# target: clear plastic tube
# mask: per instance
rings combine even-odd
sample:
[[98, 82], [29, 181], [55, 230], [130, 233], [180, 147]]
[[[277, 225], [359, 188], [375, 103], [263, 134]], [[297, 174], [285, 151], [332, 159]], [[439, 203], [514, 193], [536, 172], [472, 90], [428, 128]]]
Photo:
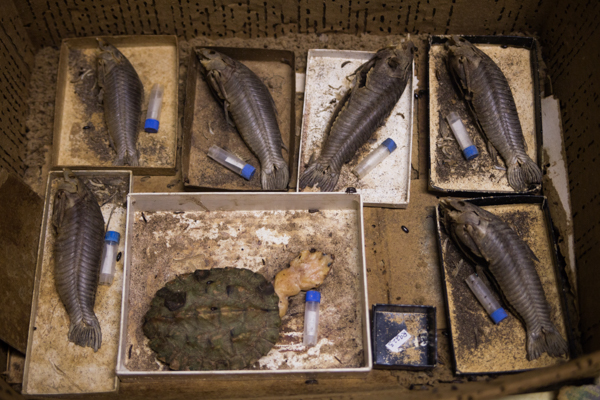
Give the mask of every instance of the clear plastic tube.
[[255, 168], [249, 164], [246, 163], [233, 154], [214, 145], [209, 148], [208, 153], [209, 157], [227, 168], [243, 177], [247, 180], [251, 179], [255, 172]]
[[450, 112], [446, 117], [447, 120], [454, 135], [462, 150], [464, 155], [467, 160], [471, 160], [477, 157], [479, 153], [476, 147], [472, 141], [462, 121], [456, 112]]
[[505, 311], [489, 289], [479, 277], [476, 273], [475, 273], [466, 278], [466, 282], [480, 303], [484, 308], [493, 321], [497, 324], [508, 316]]
[[320, 293], [317, 291], [308, 291], [306, 295], [305, 312], [304, 326], [303, 345], [308, 347], [317, 345], [318, 335], [319, 316], [320, 300]]
[[363, 178], [394, 151], [397, 147], [394, 141], [390, 138], [388, 138], [378, 147], [368, 155], [352, 170], [353, 174], [357, 176], [359, 180]]
[[120, 233], [113, 231], [107, 231], [105, 236], [102, 259], [100, 274], [99, 283], [105, 285], [111, 285], [114, 279], [116, 259], [120, 237]]
[[163, 85], [159, 84], [154, 84], [151, 90], [149, 100], [146, 120], [145, 125], [145, 131], [147, 132], [154, 133], [158, 132], [159, 124], [159, 120], [162, 104], [164, 89]]

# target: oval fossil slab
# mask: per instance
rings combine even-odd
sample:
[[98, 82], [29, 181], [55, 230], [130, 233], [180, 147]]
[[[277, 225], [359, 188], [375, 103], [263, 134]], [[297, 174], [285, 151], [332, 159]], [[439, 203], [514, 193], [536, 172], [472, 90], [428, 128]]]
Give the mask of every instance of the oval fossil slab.
[[150, 339], [149, 346], [156, 353], [159, 360], [168, 364], [172, 370], [233, 370], [246, 368], [268, 353], [278, 339], [281, 321], [278, 308], [278, 298], [271, 283], [267, 282], [263, 276], [246, 269], [230, 268], [217, 268], [209, 270], [197, 270], [193, 273], [183, 274], [170, 281], [157, 292], [151, 303], [150, 310], [145, 314], [143, 329], [145, 335]]

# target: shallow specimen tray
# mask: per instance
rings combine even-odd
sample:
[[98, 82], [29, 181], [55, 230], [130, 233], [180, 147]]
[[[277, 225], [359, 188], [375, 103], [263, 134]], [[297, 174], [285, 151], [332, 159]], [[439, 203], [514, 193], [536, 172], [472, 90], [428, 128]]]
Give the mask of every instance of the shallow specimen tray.
[[372, 315], [372, 332], [374, 368], [381, 369], [404, 369], [419, 370], [435, 368], [437, 361], [437, 341], [436, 318], [436, 308], [432, 306], [408, 305], [374, 304]]
[[[127, 226], [122, 318], [117, 373], [122, 382], [129, 379], [190, 378], [215, 379], [225, 378], [246, 379], [285, 377], [289, 374], [324, 377], [366, 374], [372, 368], [368, 311], [361, 196], [356, 194], [312, 193], [201, 193], [141, 194], [130, 194]], [[246, 370], [210, 371], [173, 371], [157, 360], [142, 330], [143, 318], [155, 293], [177, 275], [203, 269], [230, 267], [246, 268], [263, 275], [269, 281], [303, 250], [312, 248], [336, 256], [331, 271], [319, 289], [322, 295], [317, 346], [307, 349], [302, 345], [304, 310], [304, 292], [290, 298], [290, 308], [282, 320], [279, 339], [269, 353]]]
[[[52, 161], [54, 168], [132, 170], [135, 175], [174, 175], [176, 166], [178, 119], [178, 80], [179, 68], [177, 36], [153, 36], [128, 36], [100, 37], [114, 46], [128, 58], [138, 74], [144, 86], [144, 97], [140, 119], [137, 147], [140, 156], [138, 167], [122, 166], [112, 166], [117, 152], [109, 145], [109, 136], [105, 121], [103, 104], [99, 103], [98, 94], [96, 57], [99, 53], [98, 43], [95, 37], [64, 39], [61, 48], [57, 87]], [[144, 126], [149, 96], [152, 87], [156, 82], [164, 85], [163, 101], [160, 116], [160, 127], [158, 133], [145, 133]]]
[[[191, 189], [199, 188], [221, 190], [248, 191], [261, 191], [261, 166], [258, 159], [246, 144], [236, 128], [227, 123], [223, 107], [214, 97], [200, 69], [200, 61], [192, 50], [189, 61], [186, 88], [186, 101], [184, 121], [184, 134], [182, 154], [182, 162], [184, 186]], [[273, 98], [277, 112], [277, 119], [285, 148], [281, 150], [283, 157], [288, 164], [290, 175], [289, 187], [295, 187], [295, 169], [298, 157], [295, 129], [295, 57], [293, 51], [243, 48], [206, 47], [227, 55], [242, 63], [256, 74], [267, 87]], [[256, 168], [254, 176], [248, 181], [209, 158], [206, 153], [213, 144], [235, 154], [242, 160]]]
[[[49, 173], [39, 246], [29, 330], [29, 335], [23, 381], [23, 395], [58, 395], [92, 393], [116, 392], [118, 388], [118, 380], [115, 373], [121, 306], [121, 297], [123, 277], [123, 258], [116, 263], [116, 269], [112, 286], [98, 285], [94, 310], [100, 324], [102, 333], [102, 347], [95, 353], [92, 348], [78, 346], [68, 341], [69, 317], [55, 287], [54, 273], [55, 269], [54, 246], [56, 235], [52, 222], [54, 197], [59, 179], [63, 176], [62, 172], [54, 171]], [[121, 233], [119, 252], [123, 252], [126, 223], [126, 196], [132, 189], [132, 175], [130, 171], [86, 171], [73, 171], [94, 193], [101, 207], [105, 223], [109, 222], [109, 229]]]
[[[554, 365], [564, 362], [564, 358], [554, 358], [545, 353], [536, 360], [528, 361], [526, 357], [526, 332], [524, 326], [515, 315], [510, 312], [508, 318], [495, 325], [466, 284], [465, 279], [476, 271], [474, 266], [462, 253], [448, 235], [440, 219], [439, 206], [436, 210], [438, 239], [443, 286], [445, 294], [447, 319], [451, 330], [453, 358], [456, 374], [483, 374], [515, 372]], [[466, 200], [495, 214], [510, 226], [529, 246], [540, 262], [535, 262], [535, 267], [541, 281], [551, 312], [551, 319], [569, 345], [571, 354], [574, 354], [574, 337], [565, 298], [563, 292], [567, 284], [565, 272], [560, 270], [556, 250], [556, 243], [551, 229], [552, 225], [545, 197], [521, 195], [517, 196], [491, 197]]]
[[[516, 193], [508, 183], [505, 170], [495, 167], [486, 147], [484, 137], [476, 126], [476, 122], [466, 102], [458, 92], [445, 65], [446, 52], [444, 45], [450, 36], [434, 36], [430, 38], [429, 67], [430, 106], [429, 110], [430, 124], [430, 177], [429, 186], [432, 190], [450, 193], [503, 193], [512, 194]], [[523, 133], [527, 147], [527, 154], [541, 166], [542, 130], [540, 96], [538, 78], [537, 42], [534, 38], [499, 36], [462, 36], [485, 53], [496, 63], [506, 77], [515, 101]], [[446, 115], [452, 111], [457, 112], [479, 152], [479, 157], [467, 162], [445, 119]], [[502, 157], [498, 155], [498, 167], [506, 168]], [[535, 188], [528, 192], [536, 192]]]
[[[365, 206], [405, 208], [409, 202], [412, 139], [414, 63], [413, 62], [411, 77], [401, 97], [383, 126], [374, 133], [368, 142], [359, 149], [349, 163], [343, 166], [335, 192], [345, 192], [348, 187], [356, 188], [357, 193], [362, 194]], [[338, 103], [351, 86], [351, 79], [345, 79], [351, 75], [363, 64], [372, 58], [375, 52], [340, 50], [313, 50], [308, 51], [306, 79], [298, 174], [298, 181], [307, 166], [312, 155], [318, 158], [327, 135], [326, 129]], [[397, 145], [397, 149], [363, 179], [359, 180], [351, 171], [362, 159], [381, 144], [387, 138], [392, 138]], [[305, 188], [304, 191], [314, 191], [314, 188]], [[300, 191], [299, 184], [296, 189]]]

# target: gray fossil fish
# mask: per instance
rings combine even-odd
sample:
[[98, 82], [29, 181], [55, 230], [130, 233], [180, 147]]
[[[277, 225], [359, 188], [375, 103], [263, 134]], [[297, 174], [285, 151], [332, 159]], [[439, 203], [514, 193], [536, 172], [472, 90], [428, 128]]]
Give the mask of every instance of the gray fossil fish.
[[287, 188], [289, 180], [289, 168], [281, 153], [283, 143], [277, 120], [276, 111], [273, 98], [264, 83], [246, 66], [228, 56], [210, 49], [202, 49], [195, 50], [209, 85], [214, 95], [223, 103], [226, 118], [229, 123], [236, 128], [250, 149], [259, 159], [261, 166], [261, 187], [266, 190], [278, 190]]
[[453, 199], [445, 199], [440, 201], [444, 225], [449, 234], [465, 254], [476, 261], [483, 261], [500, 288], [505, 299], [523, 321], [527, 332], [527, 356], [530, 361], [536, 359], [545, 352], [554, 357], [568, 354], [567, 344], [551, 320], [549, 306], [539, 277], [535, 269], [534, 260], [539, 261], [527, 244], [503, 221], [497, 216], [470, 203]]
[[139, 166], [139, 154], [136, 147], [138, 136], [140, 118], [144, 93], [143, 85], [136, 71], [129, 61], [117, 48], [101, 39], [97, 39], [101, 51], [97, 58], [98, 68], [98, 83], [101, 89], [101, 95], [104, 106], [105, 119], [108, 128], [111, 145], [116, 151], [117, 157], [112, 165], [122, 165]]
[[509, 184], [515, 191], [522, 191], [533, 185], [541, 183], [542, 175], [540, 168], [526, 153], [526, 145], [515, 103], [510, 87], [503, 73], [490, 57], [463, 38], [452, 37], [447, 44], [448, 53], [447, 64], [451, 74], [464, 97], [468, 102], [478, 122], [480, 129], [488, 141], [488, 150], [495, 163], [498, 151], [507, 165], [507, 176]]
[[93, 309], [98, 285], [104, 232], [104, 219], [95, 196], [83, 183], [79, 178], [69, 176], [70, 172], [65, 170], [64, 180], [59, 183], [54, 200], [52, 221], [57, 233], [54, 252], [55, 258], [55, 283], [59, 296], [65, 307], [70, 319], [70, 325], [68, 335], [69, 341], [83, 347], [91, 347], [96, 351], [100, 348], [102, 340], [101, 328]]
[[412, 42], [408, 42], [401, 46], [384, 48], [378, 51], [373, 58], [357, 69], [351, 88], [340, 102], [333, 114], [328, 130], [328, 136], [322, 148], [320, 156], [314, 161], [312, 157], [300, 180], [300, 188], [317, 186], [321, 191], [333, 191], [338, 181], [343, 164], [351, 160], [356, 152], [373, 134], [385, 121], [402, 95], [412, 72], [413, 46]]

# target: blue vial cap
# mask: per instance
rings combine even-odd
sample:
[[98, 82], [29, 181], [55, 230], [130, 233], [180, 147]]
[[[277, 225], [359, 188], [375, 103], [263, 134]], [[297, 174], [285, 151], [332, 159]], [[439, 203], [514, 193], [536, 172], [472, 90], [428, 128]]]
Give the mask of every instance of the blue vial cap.
[[250, 164], [246, 164], [243, 168], [240, 174], [243, 177], [247, 180], [250, 180], [253, 176], [255, 172], [255, 168], [251, 165]]
[[479, 153], [475, 145], [471, 145], [463, 150], [463, 153], [465, 157], [467, 160], [471, 160], [477, 157]]
[[306, 292], [306, 297], [305, 301], [308, 302], [310, 301], [315, 302], [320, 302], [321, 297], [320, 292], [311, 290]]
[[144, 130], [149, 133], [157, 133], [159, 128], [159, 121], [155, 119], [146, 119], [145, 122]]
[[120, 238], [120, 234], [118, 232], [114, 231], [107, 231], [105, 235], [105, 241], [110, 241], [114, 242], [119, 243]]
[[490, 315], [490, 316], [495, 323], [496, 324], [497, 324], [503, 320], [508, 316], [505, 310], [501, 307], [500, 307]]
[[382, 144], [382, 146], [386, 146], [390, 153], [392, 153], [397, 147], [396, 143], [390, 138], [387, 138]]

